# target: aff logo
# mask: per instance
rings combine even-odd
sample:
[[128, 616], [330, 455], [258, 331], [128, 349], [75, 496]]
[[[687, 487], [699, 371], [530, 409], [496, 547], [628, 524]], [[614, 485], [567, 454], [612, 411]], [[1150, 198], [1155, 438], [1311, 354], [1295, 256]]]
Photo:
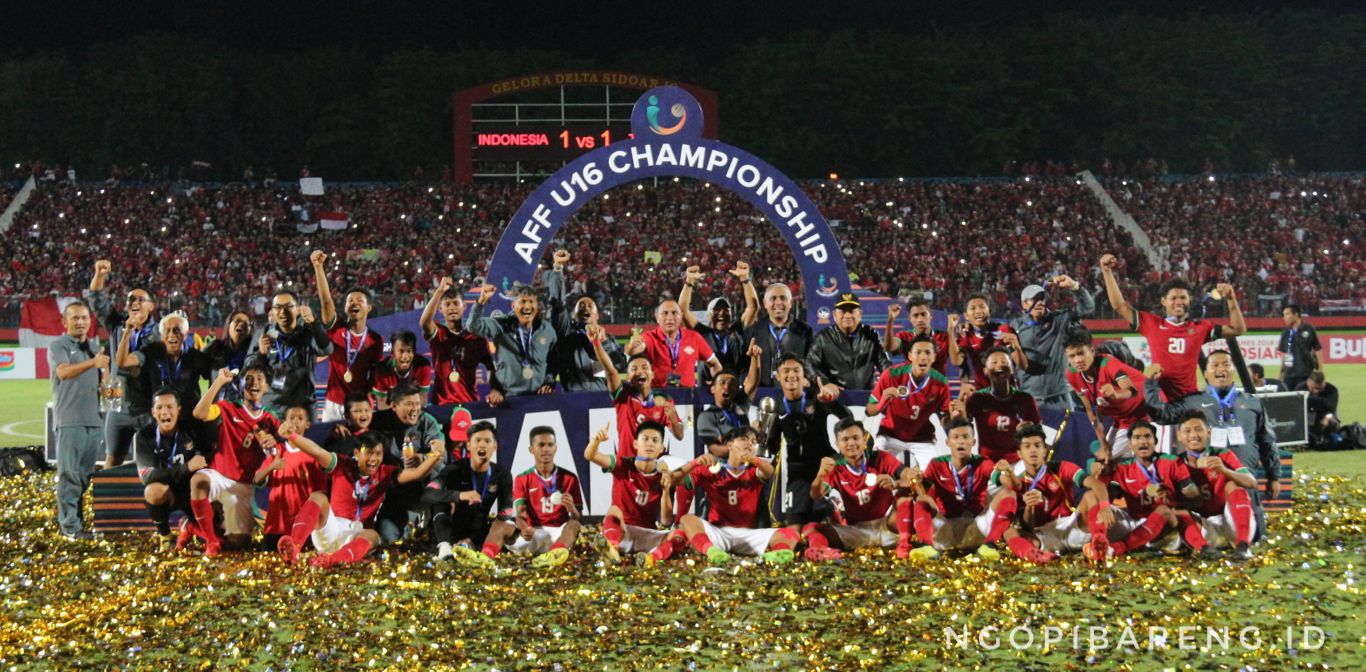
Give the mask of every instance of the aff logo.
[[15, 353], [11, 351], [0, 351], [0, 371], [6, 371], [13, 370], [16, 366], [17, 358]]
[[664, 136], [673, 135], [682, 129], [687, 121], [687, 111], [685, 105], [680, 102], [674, 103], [670, 108], [670, 112], [676, 123], [666, 127], [660, 124], [660, 115], [659, 98], [655, 95], [649, 95], [646, 110], [646, 115], [649, 127], [654, 133]]

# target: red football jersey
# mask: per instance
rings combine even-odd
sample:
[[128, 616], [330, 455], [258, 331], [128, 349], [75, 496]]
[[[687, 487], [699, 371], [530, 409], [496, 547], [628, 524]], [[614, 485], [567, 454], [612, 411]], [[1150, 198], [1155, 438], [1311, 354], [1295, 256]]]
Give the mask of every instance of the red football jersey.
[[1005, 459], [1013, 464], [1019, 460], [1015, 432], [1022, 423], [1041, 423], [1040, 416], [1034, 397], [1014, 387], [1003, 397], [998, 397], [990, 387], [971, 394], [966, 403], [967, 413], [976, 423], [980, 454], [995, 461]]
[[[372, 369], [383, 357], [383, 338], [370, 328], [364, 334], [356, 335], [343, 323], [327, 330], [333, 348], [328, 357], [328, 368], [326, 400], [342, 404], [350, 393], [370, 393]], [[351, 374], [351, 381], [347, 382], [345, 378], [348, 369]]]
[[910, 364], [901, 364], [884, 371], [879, 377], [870, 396], [870, 402], [877, 402], [886, 394], [895, 394], [896, 388], [905, 386], [909, 393], [906, 397], [897, 396], [882, 407], [882, 413], [878, 433], [906, 442], [933, 443], [935, 439], [934, 426], [929, 422], [932, 414], [949, 411], [950, 391], [945, 377], [933, 369], [917, 384], [912, 380]]
[[623, 386], [614, 393], [614, 406], [616, 413], [618, 436], [616, 455], [623, 459], [635, 457], [634, 442], [637, 430], [640, 424], [648, 420], [655, 421], [668, 428], [669, 422], [666, 407], [663, 403], [657, 402], [652, 392], [651, 397], [643, 401], [639, 394], [627, 393], [628, 386]]
[[[1142, 373], [1114, 358], [1102, 355], [1097, 357], [1097, 372], [1094, 379], [1069, 367], [1065, 375], [1067, 381], [1073, 390], [1087, 398], [1099, 414], [1112, 418], [1119, 429], [1128, 429], [1135, 423], [1148, 417], [1143, 392], [1145, 379]], [[1100, 395], [1100, 389], [1108, 384], [1118, 388], [1118, 379], [1127, 378], [1133, 387], [1134, 396], [1121, 400], [1112, 400]]]
[[618, 458], [612, 455], [612, 463], [610, 468], [603, 470], [613, 475], [612, 502], [621, 510], [623, 522], [630, 525], [654, 529], [659, 520], [661, 499], [663, 490], [659, 471], [648, 475], [641, 472], [636, 467], [633, 458]]
[[313, 492], [322, 491], [326, 485], [325, 474], [315, 460], [308, 454], [288, 446], [276, 454], [282, 455], [285, 461], [284, 467], [271, 473], [268, 481], [270, 489], [268, 506], [264, 530], [265, 534], [288, 534], [299, 510]]
[[267, 455], [253, 435], [253, 430], [259, 425], [274, 435], [278, 433], [278, 420], [264, 410], [254, 414], [239, 403], [224, 400], [216, 402], [218, 429], [218, 446], [209, 466], [227, 478], [244, 483], [251, 482]]
[[934, 459], [923, 469], [923, 481], [927, 494], [936, 501], [942, 515], [947, 518], [980, 515], [987, 507], [988, 485], [994, 465], [993, 461], [978, 454], [970, 457], [967, 463], [958, 471], [956, 477], [951, 456], [942, 456]]
[[[1158, 504], [1172, 504], [1171, 495], [1177, 493], [1191, 481], [1191, 473], [1184, 462], [1170, 455], [1156, 455], [1152, 465], [1146, 467], [1136, 459], [1129, 459], [1117, 465], [1111, 475], [1100, 477], [1103, 481], [1119, 487], [1123, 494], [1127, 512], [1134, 518], [1144, 518], [1151, 514]], [[1150, 484], [1157, 484], [1165, 488], [1167, 494], [1155, 500], [1146, 490]]]
[[867, 475], [887, 474], [895, 479], [904, 467], [900, 461], [885, 451], [876, 450], [865, 453], [865, 458], [859, 469], [851, 468], [842, 457], [838, 459], [836, 469], [825, 476], [825, 482], [831, 490], [838, 493], [843, 505], [843, 516], [846, 523], [851, 525], [885, 518], [895, 501], [894, 491], [867, 483]]
[[1146, 338], [1153, 363], [1160, 365], [1163, 370], [1158, 385], [1171, 402], [1198, 391], [1197, 373], [1202, 344], [1219, 336], [1220, 326], [1213, 323], [1197, 319], [1174, 324], [1151, 313], [1135, 310], [1133, 329]]
[[[1222, 515], [1226, 504], [1225, 488], [1230, 481], [1224, 474], [1198, 468], [1183, 456], [1182, 460], [1188, 468], [1193, 482], [1200, 490], [1200, 502], [1192, 510], [1206, 516]], [[1211, 447], [1206, 450], [1206, 456], [1217, 456], [1223, 461], [1227, 468], [1233, 471], [1249, 472], [1232, 450]]]
[[695, 385], [696, 362], [709, 360], [713, 355], [713, 351], [702, 336], [695, 331], [681, 327], [672, 342], [665, 336], [661, 328], [657, 327], [641, 334], [646, 347], [644, 354], [651, 364], [653, 375], [652, 386], [656, 388], [666, 387], [669, 376], [676, 373], [680, 378], [680, 386], [690, 388]]
[[[491, 372], [492, 366], [489, 341], [464, 329], [458, 332], [438, 323], [433, 333], [426, 336], [430, 346], [434, 373], [431, 398], [435, 405], [475, 403], [479, 400], [477, 389], [477, 368], [482, 362]], [[456, 380], [452, 382], [452, 372], [456, 373]]]
[[750, 465], [737, 474], [725, 466], [714, 475], [709, 469], [698, 466], [691, 470], [690, 475], [696, 487], [706, 493], [707, 501], [709, 505], [708, 520], [712, 524], [726, 527], [749, 528], [755, 527], [765, 481], [759, 477], [758, 470]]
[[959, 338], [958, 345], [964, 357], [964, 365], [971, 373], [974, 387], [980, 389], [990, 387], [990, 380], [986, 373], [984, 361], [986, 351], [994, 347], [1001, 346], [1001, 335], [1014, 332], [1009, 326], [1001, 323], [989, 322], [985, 329], [979, 330], [973, 327], [969, 328], [966, 334]]
[[[949, 346], [949, 337], [946, 331], [931, 330], [931, 337], [935, 345], [935, 358], [932, 364], [932, 368], [944, 375], [948, 376]], [[900, 341], [903, 355], [908, 353], [913, 339], [918, 335], [912, 331], [900, 331], [894, 335]]]
[[518, 502], [525, 504], [530, 523], [534, 527], [561, 527], [571, 519], [569, 513], [563, 504], [554, 504], [551, 497], [558, 492], [563, 497], [571, 497], [577, 509], [583, 511], [582, 496], [578, 480], [574, 474], [557, 466], [549, 479], [542, 478], [534, 467], [525, 470], [514, 479], [513, 488], [514, 510]]
[[429, 359], [420, 355], [415, 355], [408, 371], [402, 374], [398, 373], [392, 357], [386, 358], [374, 368], [372, 392], [378, 397], [385, 396], [401, 384], [411, 384], [421, 389], [424, 394], [432, 387], [434, 378], [434, 371]]
[[396, 482], [400, 469], [394, 465], [382, 464], [368, 477], [362, 477], [354, 457], [334, 453], [336, 462], [330, 474], [330, 506], [332, 514], [348, 520], [359, 520], [366, 529], [373, 529], [381, 505], [388, 491]]
[[[1015, 464], [1014, 471], [1017, 485], [1016, 492], [1022, 495], [1031, 490], [1038, 490], [1045, 500], [1035, 511], [1032, 525], [1037, 527], [1057, 519], [1070, 515], [1077, 505], [1074, 488], [1081, 486], [1087, 474], [1075, 464], [1067, 461], [1043, 464], [1038, 471], [1031, 475], [1026, 473], [1026, 469], [1022, 463]], [[1000, 485], [999, 472], [993, 472], [992, 485]], [[1019, 510], [1022, 517], [1026, 505], [1021, 500]]]

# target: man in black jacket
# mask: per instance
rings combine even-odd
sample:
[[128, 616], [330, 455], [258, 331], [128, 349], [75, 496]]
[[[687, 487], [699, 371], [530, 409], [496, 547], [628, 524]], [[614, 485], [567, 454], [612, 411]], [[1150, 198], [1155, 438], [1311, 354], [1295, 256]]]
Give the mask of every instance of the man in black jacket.
[[871, 390], [878, 375], [887, 365], [889, 361], [883, 347], [882, 340], [874, 329], [863, 323], [860, 303], [856, 295], [844, 292], [834, 306], [834, 324], [818, 333], [813, 340], [805, 361], [824, 400], [835, 399], [843, 389]]

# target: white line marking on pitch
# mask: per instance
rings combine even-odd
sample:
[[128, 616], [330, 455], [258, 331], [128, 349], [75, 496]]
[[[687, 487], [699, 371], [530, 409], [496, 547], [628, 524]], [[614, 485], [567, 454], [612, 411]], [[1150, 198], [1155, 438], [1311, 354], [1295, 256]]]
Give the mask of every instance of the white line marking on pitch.
[[8, 435], [22, 438], [39, 439], [45, 438], [44, 436], [31, 434], [15, 431], [16, 426], [32, 423], [41, 423], [41, 420], [27, 420], [6, 424], [8, 425], [0, 426], [0, 434]]

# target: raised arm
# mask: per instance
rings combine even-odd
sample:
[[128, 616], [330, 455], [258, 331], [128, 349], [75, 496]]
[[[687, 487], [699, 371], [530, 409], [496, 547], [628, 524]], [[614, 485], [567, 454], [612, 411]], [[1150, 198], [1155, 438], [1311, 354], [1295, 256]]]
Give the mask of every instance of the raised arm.
[[757, 320], [759, 312], [759, 298], [754, 283], [750, 267], [744, 260], [736, 263], [736, 268], [729, 271], [741, 281], [744, 295], [745, 307], [740, 317], [740, 324], [745, 328], [752, 326]]
[[1221, 328], [1221, 335], [1227, 337], [1236, 337], [1247, 333], [1247, 326], [1235, 292], [1232, 286], [1227, 283], [1217, 284], [1217, 289], [1222, 295], [1227, 303], [1230, 322]]
[[202, 421], [207, 421], [211, 420], [212, 409], [219, 392], [235, 378], [229, 369], [221, 368], [207, 390], [199, 399], [192, 411], [193, 418]]
[[888, 308], [888, 316], [884, 331], [883, 346], [885, 351], [889, 354], [895, 354], [900, 352], [902, 343], [895, 335], [895, 322], [902, 310], [901, 304], [894, 300]]
[[116, 352], [114, 365], [119, 368], [133, 368], [141, 365], [137, 355], [129, 352], [129, 343], [132, 332], [141, 328], [141, 324], [137, 322], [137, 315], [130, 315], [121, 334]]
[[1127, 302], [1115, 276], [1115, 270], [1118, 266], [1118, 259], [1112, 254], [1104, 254], [1100, 261], [1100, 265], [1105, 283], [1108, 300], [1119, 317], [1132, 327], [1136, 321], [1135, 311]]
[[437, 326], [435, 319], [436, 312], [445, 295], [453, 286], [453, 279], [444, 275], [421, 313], [419, 326], [424, 336], [429, 340], [436, 334]]
[[488, 317], [484, 317], [483, 312], [485, 306], [497, 290], [493, 285], [486, 284], [481, 289], [480, 294], [475, 303], [469, 307], [465, 317], [465, 328], [475, 334], [489, 340], [495, 340], [500, 334], [499, 325], [495, 319]]
[[685, 324], [688, 328], [695, 329], [697, 325], [697, 318], [692, 314], [691, 307], [692, 294], [696, 284], [702, 276], [699, 266], [693, 265], [686, 268], [684, 283], [679, 293], [678, 302], [681, 308]]
[[328, 451], [303, 435], [295, 431], [286, 438], [293, 446], [313, 458], [325, 471], [329, 471], [335, 467], [337, 458], [336, 454]]
[[592, 325], [589, 329], [587, 334], [592, 345], [596, 359], [604, 368], [608, 390], [612, 395], [616, 395], [622, 386], [621, 377], [602, 345], [604, 339], [608, 337], [601, 325]]
[[[596, 433], [590, 439], [584, 451], [584, 456], [585, 460], [598, 466], [604, 470], [612, 469], [614, 456], [604, 455], [599, 452], [600, 445], [609, 438], [609, 431], [610, 425], [605, 425]], [[621, 452], [619, 446], [618, 453]]]
[[747, 373], [743, 382], [743, 391], [748, 398], [752, 398], [759, 385], [760, 373], [762, 361], [762, 349], [757, 344], [757, 339], [751, 338], [746, 354], [749, 360], [749, 364]]
[[320, 315], [323, 326], [329, 328], [335, 325], [336, 315], [335, 306], [326, 275], [325, 264], [328, 254], [322, 250], [314, 250], [310, 255], [310, 260], [314, 273], [320, 305]]
[[104, 291], [106, 285], [107, 279], [112, 267], [110, 261], [102, 259], [96, 261], [94, 272], [89, 287], [92, 292]]

